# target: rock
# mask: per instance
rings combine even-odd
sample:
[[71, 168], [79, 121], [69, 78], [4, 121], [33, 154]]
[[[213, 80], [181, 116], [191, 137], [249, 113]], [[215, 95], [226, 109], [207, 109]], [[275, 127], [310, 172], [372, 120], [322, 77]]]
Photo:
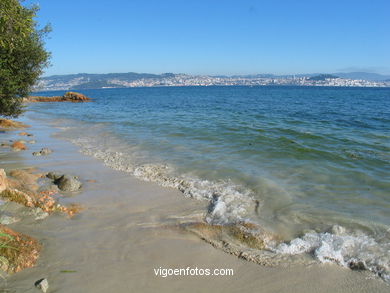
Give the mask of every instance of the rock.
[[3, 225], [9, 225], [20, 221], [20, 218], [12, 217], [6, 215], [2, 215], [0, 218], [0, 224]]
[[11, 146], [13, 150], [18, 151], [22, 150], [26, 150], [26, 146], [21, 142], [19, 141], [15, 141], [17, 142], [14, 142]]
[[353, 270], [357, 270], [361, 271], [362, 270], [366, 270], [367, 267], [363, 261], [354, 260], [348, 263], [349, 268]]
[[33, 169], [14, 169], [9, 172], [8, 175], [12, 177], [18, 181], [14, 182], [10, 181], [9, 183], [10, 187], [11, 187], [23, 190], [37, 190], [38, 188], [37, 180], [42, 177], [42, 174], [38, 173], [32, 173], [36, 171]]
[[63, 97], [64, 99], [65, 100], [73, 102], [82, 102], [89, 101], [90, 99], [84, 95], [79, 93], [73, 92], [66, 92]]
[[19, 135], [22, 136], [27, 136], [30, 135], [26, 132], [20, 132]]
[[46, 278], [42, 278], [44, 279], [41, 279], [35, 282], [34, 284], [37, 288], [42, 290], [42, 292], [46, 293], [49, 287], [49, 284], [47, 279]]
[[81, 187], [81, 183], [77, 178], [77, 177], [66, 175], [64, 175], [62, 176], [53, 182], [59, 187], [60, 190], [65, 191], [73, 192], [74, 191], [78, 191]]
[[39, 187], [38, 192], [45, 192], [58, 193], [59, 191], [59, 189], [57, 185], [53, 184], [53, 182], [47, 178], [48, 179], [42, 180], [40, 182], [41, 186]]
[[53, 180], [57, 180], [64, 175], [57, 173], [53, 172], [50, 172], [46, 174], [46, 177]]
[[38, 207], [36, 208], [31, 211], [31, 215], [33, 216], [35, 220], [42, 220], [49, 216], [49, 214], [48, 213], [43, 211], [41, 208]]
[[68, 92], [61, 96], [54, 96], [50, 97], [38, 96], [32, 96], [23, 99], [23, 102], [87, 102], [91, 100], [91, 99], [82, 94], [74, 92]]
[[0, 128], [21, 128], [30, 127], [28, 126], [23, 124], [23, 123], [11, 120], [5, 119], [0, 119]]
[[7, 189], [8, 187], [8, 183], [6, 174], [4, 170], [5, 169], [0, 169], [0, 193]]
[[35, 144], [37, 142], [35, 140], [31, 140], [27, 142], [30, 144]]
[[27, 207], [34, 207], [36, 203], [36, 200], [34, 199], [32, 195], [30, 195], [25, 192], [14, 189], [7, 188], [7, 189], [3, 191], [0, 195], [4, 200], [15, 202], [19, 204], [23, 205]]
[[51, 152], [52, 154], [52, 150], [51, 150], [47, 148], [43, 148], [38, 152], [33, 152], [32, 155], [35, 156], [45, 156], [50, 154]]

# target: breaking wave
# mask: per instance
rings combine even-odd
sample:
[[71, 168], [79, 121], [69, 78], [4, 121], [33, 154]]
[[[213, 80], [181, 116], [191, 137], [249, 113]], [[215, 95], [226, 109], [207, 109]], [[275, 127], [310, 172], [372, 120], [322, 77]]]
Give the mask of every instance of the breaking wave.
[[[180, 190], [185, 196], [201, 200], [208, 200], [210, 204], [205, 218], [206, 222], [213, 225], [224, 225], [238, 223], [249, 219], [259, 203], [252, 195], [252, 191], [230, 181], [212, 181], [198, 178], [188, 174], [176, 174], [174, 168], [168, 164], [142, 163], [137, 163], [137, 158], [129, 151], [123, 151], [113, 148], [113, 139], [103, 140], [96, 136], [69, 139], [80, 148], [82, 153], [96, 158], [103, 161], [105, 165], [114, 169], [126, 172], [142, 180], [154, 182], [162, 186]], [[300, 255], [309, 255], [323, 263], [331, 262], [355, 270], [368, 270], [390, 283], [390, 244], [388, 240], [390, 231], [379, 241], [361, 232], [349, 231], [340, 226], [334, 226], [330, 232], [309, 232], [288, 242], [265, 241], [267, 251], [260, 252], [256, 249], [233, 252], [248, 260], [263, 264], [272, 263], [271, 258], [275, 260], [281, 257], [289, 256], [293, 259]], [[264, 256], [269, 260], [264, 262]]]
[[116, 170], [127, 172], [140, 179], [146, 181], [154, 182], [164, 187], [168, 187], [178, 189], [186, 196], [200, 200], [204, 199], [210, 201], [209, 209], [206, 217], [206, 221], [211, 224], [222, 224], [233, 223], [239, 220], [244, 220], [254, 208], [256, 202], [251, 195], [251, 191], [229, 181], [211, 181], [194, 177], [184, 174], [180, 175], [176, 175], [173, 167], [166, 164], [136, 164], [130, 154], [113, 150], [106, 148], [102, 150], [101, 145], [86, 138], [79, 138], [70, 140], [75, 144], [81, 148], [81, 152], [94, 157], [104, 162], [105, 165]]
[[282, 243], [274, 247], [269, 247], [270, 250], [276, 253], [292, 255], [306, 254], [310, 254], [323, 263], [331, 262], [356, 270], [368, 270], [374, 273], [386, 281], [390, 283], [390, 243], [385, 240], [389, 237], [384, 237], [385, 241], [380, 243], [376, 240], [360, 232], [347, 231], [344, 227], [338, 226], [334, 226], [331, 232], [319, 233], [313, 232], [309, 232], [298, 238], [293, 239], [288, 243]]

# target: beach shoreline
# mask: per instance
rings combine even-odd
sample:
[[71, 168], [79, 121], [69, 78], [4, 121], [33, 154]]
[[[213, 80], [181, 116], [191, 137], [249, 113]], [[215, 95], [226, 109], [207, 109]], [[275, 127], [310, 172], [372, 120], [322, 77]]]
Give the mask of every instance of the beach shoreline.
[[[186, 199], [177, 189], [161, 187], [154, 183], [140, 181], [127, 173], [110, 169], [97, 160], [80, 153], [78, 147], [66, 141], [53, 137], [53, 133], [59, 131], [49, 126], [46, 122], [32, 119], [34, 113], [30, 112], [22, 118], [22, 122], [32, 125], [28, 132], [33, 133], [36, 144], [29, 146], [27, 150], [15, 153], [8, 157], [3, 155], [1, 163], [8, 169], [35, 166], [42, 172], [57, 171], [78, 176], [83, 182], [82, 191], [72, 196], [67, 196], [60, 199], [65, 203], [78, 203], [86, 209], [71, 219], [55, 214], [41, 221], [24, 221], [10, 226], [22, 232], [33, 236], [43, 244], [43, 250], [36, 266], [9, 277], [3, 290], [10, 292], [36, 292], [33, 284], [38, 279], [45, 278], [49, 279], [51, 290], [58, 292], [103, 292], [110, 290], [117, 292], [154, 292], [158, 290], [162, 292], [223, 292], [254, 292], [346, 292], [352, 290], [356, 292], [385, 292], [389, 289], [386, 283], [366, 272], [353, 271], [333, 264], [285, 265], [281, 264], [274, 267], [261, 266], [215, 249], [195, 235], [177, 228], [184, 223], [190, 223], [203, 220], [208, 202]], [[155, 275], [154, 269], [163, 268], [232, 268], [235, 276], [177, 276], [163, 277]], [[48, 147], [54, 151], [51, 155], [43, 157], [33, 157], [30, 153], [43, 147]]]

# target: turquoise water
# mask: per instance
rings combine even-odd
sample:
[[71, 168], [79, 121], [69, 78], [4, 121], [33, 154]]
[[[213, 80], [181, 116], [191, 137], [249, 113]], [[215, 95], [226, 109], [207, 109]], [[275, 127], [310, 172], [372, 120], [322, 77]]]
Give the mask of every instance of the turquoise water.
[[[390, 195], [390, 89], [382, 88], [267, 87], [166, 87], [160, 88], [140, 88], [88, 90], [81, 92], [94, 99], [92, 103], [80, 104], [46, 103], [32, 104], [28, 107], [43, 118], [49, 118], [59, 125], [66, 126], [63, 136], [78, 144], [84, 152], [99, 158], [111, 167], [129, 172], [145, 180], [155, 181], [163, 185], [178, 188], [187, 196], [207, 199], [211, 202], [206, 221], [224, 224], [241, 220], [250, 220], [282, 236], [286, 243], [269, 249], [282, 253], [301, 253], [294, 241], [301, 241], [313, 244], [311, 250], [314, 254], [324, 243], [333, 249], [332, 253], [353, 236], [356, 250], [372, 251], [370, 255], [342, 251], [343, 260], [335, 261], [347, 263], [347, 257], [376, 263], [372, 270], [384, 274], [389, 271]], [[40, 95], [58, 95], [64, 92], [45, 92]], [[364, 237], [374, 242], [362, 241]], [[314, 241], [309, 235], [317, 235]]]

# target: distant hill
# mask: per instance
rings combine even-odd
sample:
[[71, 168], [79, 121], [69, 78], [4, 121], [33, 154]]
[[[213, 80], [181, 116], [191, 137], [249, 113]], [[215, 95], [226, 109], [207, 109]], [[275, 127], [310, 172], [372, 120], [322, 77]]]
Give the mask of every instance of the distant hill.
[[[195, 75], [167, 73], [159, 74], [129, 72], [127, 73], [118, 73], [96, 74], [83, 73], [64, 75], [54, 75], [41, 78], [39, 82], [34, 89], [35, 91], [70, 90], [77, 90], [107, 88], [119, 88], [151, 86], [201, 86], [224, 85], [247, 85], [251, 86], [256, 85], [304, 85], [297, 80], [302, 77], [309, 78], [309, 85], [318, 82], [319, 85], [323, 85], [326, 79], [340, 77], [340, 78], [370, 81], [368, 82], [359, 82], [355, 84], [363, 84], [370, 86], [369, 82], [376, 81], [374, 82], [389, 80], [390, 76], [371, 73], [358, 72], [329, 74], [323, 73], [288, 75], [258, 74], [247, 75], [219, 76]], [[352, 85], [350, 82], [344, 83], [338, 80], [338, 84]]]
[[331, 74], [321, 74], [319, 75], [313, 76], [308, 79], [311, 80], [315, 80], [317, 81], [329, 79], [337, 78], [339, 77]]
[[77, 90], [103, 88], [116, 88], [125, 87], [126, 83], [132, 82], [145, 79], [154, 79], [171, 78], [177, 76], [172, 73], [157, 74], [128, 72], [130, 73], [118, 73], [96, 74], [83, 73], [63, 75], [54, 75], [41, 78], [40, 81], [36, 87], [36, 90], [42, 89], [47, 90], [53, 90], [70, 89]]
[[384, 75], [375, 73], [359, 72], [351, 72], [347, 73], [334, 73], [334, 75], [336, 75], [342, 78], [352, 79], [356, 79], [372, 81], [384, 81], [390, 79], [390, 75]]

